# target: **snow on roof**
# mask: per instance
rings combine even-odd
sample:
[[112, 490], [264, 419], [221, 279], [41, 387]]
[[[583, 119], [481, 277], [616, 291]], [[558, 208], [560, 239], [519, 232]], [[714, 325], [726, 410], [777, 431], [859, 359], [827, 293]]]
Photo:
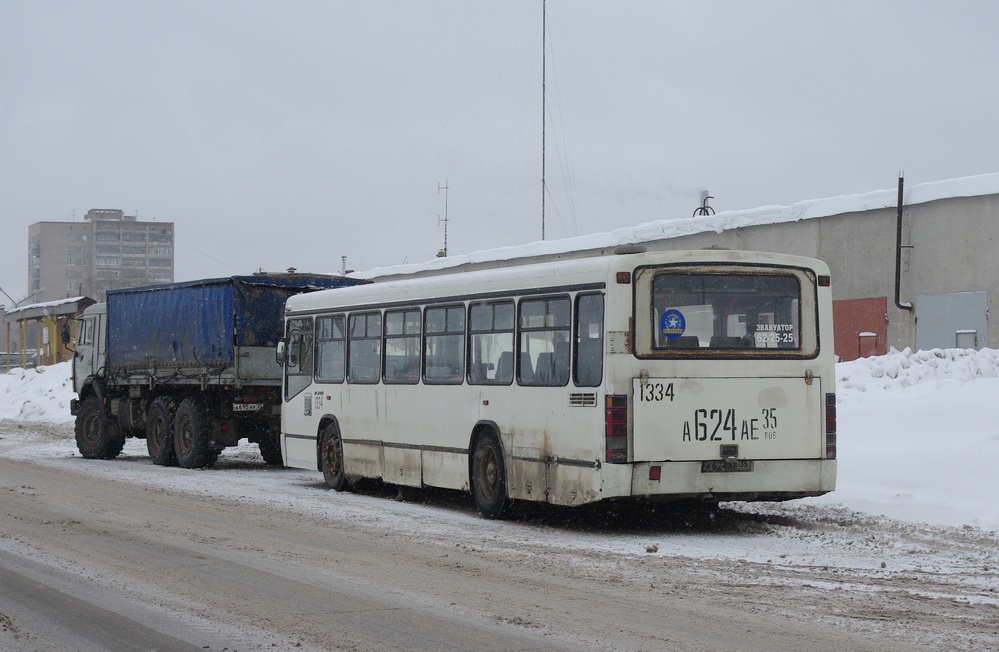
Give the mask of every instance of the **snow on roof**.
[[46, 309], [79, 302], [87, 298], [83, 296], [76, 296], [78, 297], [67, 298], [44, 302], [26, 305], [7, 311], [8, 316], [21, 312], [31, 310]]
[[[610, 248], [712, 231], [717, 233], [748, 226], [785, 223], [897, 206], [897, 188], [860, 194], [801, 201], [787, 206], [774, 205], [736, 211], [724, 211], [713, 215], [654, 221], [612, 231], [557, 240], [542, 241], [433, 259], [425, 262], [378, 268], [351, 274], [356, 278], [372, 279], [384, 276], [441, 270], [463, 265], [558, 254], [579, 251]], [[914, 185], [904, 189], [904, 205], [915, 205], [943, 199], [999, 194], [999, 172]]]

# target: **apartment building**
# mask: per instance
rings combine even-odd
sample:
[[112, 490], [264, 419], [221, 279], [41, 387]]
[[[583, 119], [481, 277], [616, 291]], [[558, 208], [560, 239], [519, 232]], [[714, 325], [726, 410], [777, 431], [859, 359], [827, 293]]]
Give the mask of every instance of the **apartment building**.
[[32, 304], [84, 295], [102, 302], [108, 289], [174, 282], [174, 222], [141, 221], [117, 209], [93, 209], [88, 211], [81, 222], [39, 222], [29, 226], [28, 288]]

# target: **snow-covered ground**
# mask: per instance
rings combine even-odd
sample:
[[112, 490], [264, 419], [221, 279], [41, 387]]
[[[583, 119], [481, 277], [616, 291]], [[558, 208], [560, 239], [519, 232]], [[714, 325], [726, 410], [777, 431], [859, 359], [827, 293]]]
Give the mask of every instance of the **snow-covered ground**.
[[[912, 352], [908, 350], [837, 364], [839, 474], [836, 492], [798, 503], [842, 506], [848, 510], [912, 522], [946, 526], [972, 526], [986, 530], [999, 530], [999, 369], [999, 349], [976, 351], [953, 349]], [[37, 422], [70, 423], [69, 406], [72, 393], [69, 363], [34, 369], [16, 369], [0, 375], [0, 419]], [[144, 455], [143, 441], [130, 440], [124, 454]], [[254, 457], [255, 446], [246, 444], [226, 455]], [[67, 448], [66, 455], [76, 454], [73, 440], [62, 440], [48, 445]], [[49, 455], [48, 447], [32, 448], [33, 455]]]

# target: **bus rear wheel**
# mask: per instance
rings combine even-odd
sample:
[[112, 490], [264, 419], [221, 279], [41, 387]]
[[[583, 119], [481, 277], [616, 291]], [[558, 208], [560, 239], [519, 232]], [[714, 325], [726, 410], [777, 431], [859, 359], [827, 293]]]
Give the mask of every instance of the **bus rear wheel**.
[[177, 460], [174, 439], [174, 424], [176, 405], [172, 399], [165, 397], [160, 397], [153, 400], [148, 413], [146, 438], [148, 454], [154, 464], [166, 466], [177, 466]]
[[320, 464], [325, 481], [330, 488], [336, 491], [343, 491], [349, 489], [349, 484], [346, 477], [343, 454], [342, 443], [339, 431], [334, 423], [326, 426], [321, 435], [320, 452]]
[[494, 433], [488, 433], [481, 436], [475, 443], [471, 468], [471, 484], [475, 501], [482, 515], [489, 519], [499, 519], [509, 515], [510, 503], [507, 491], [507, 483], [502, 451], [498, 439]]

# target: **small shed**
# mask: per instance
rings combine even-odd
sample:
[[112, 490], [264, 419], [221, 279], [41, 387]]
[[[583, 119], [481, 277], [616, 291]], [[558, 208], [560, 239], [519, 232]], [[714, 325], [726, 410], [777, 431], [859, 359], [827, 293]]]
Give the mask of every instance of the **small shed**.
[[[73, 341], [76, 337], [79, 317], [86, 308], [97, 302], [93, 299], [83, 296], [69, 298], [27, 305], [5, 312], [4, 321], [6, 334], [5, 361], [7, 371], [13, 366], [41, 366], [54, 364], [70, 359], [73, 353], [62, 344], [60, 335], [63, 328], [67, 329]], [[17, 351], [12, 351], [12, 327], [16, 324], [17, 330]]]

